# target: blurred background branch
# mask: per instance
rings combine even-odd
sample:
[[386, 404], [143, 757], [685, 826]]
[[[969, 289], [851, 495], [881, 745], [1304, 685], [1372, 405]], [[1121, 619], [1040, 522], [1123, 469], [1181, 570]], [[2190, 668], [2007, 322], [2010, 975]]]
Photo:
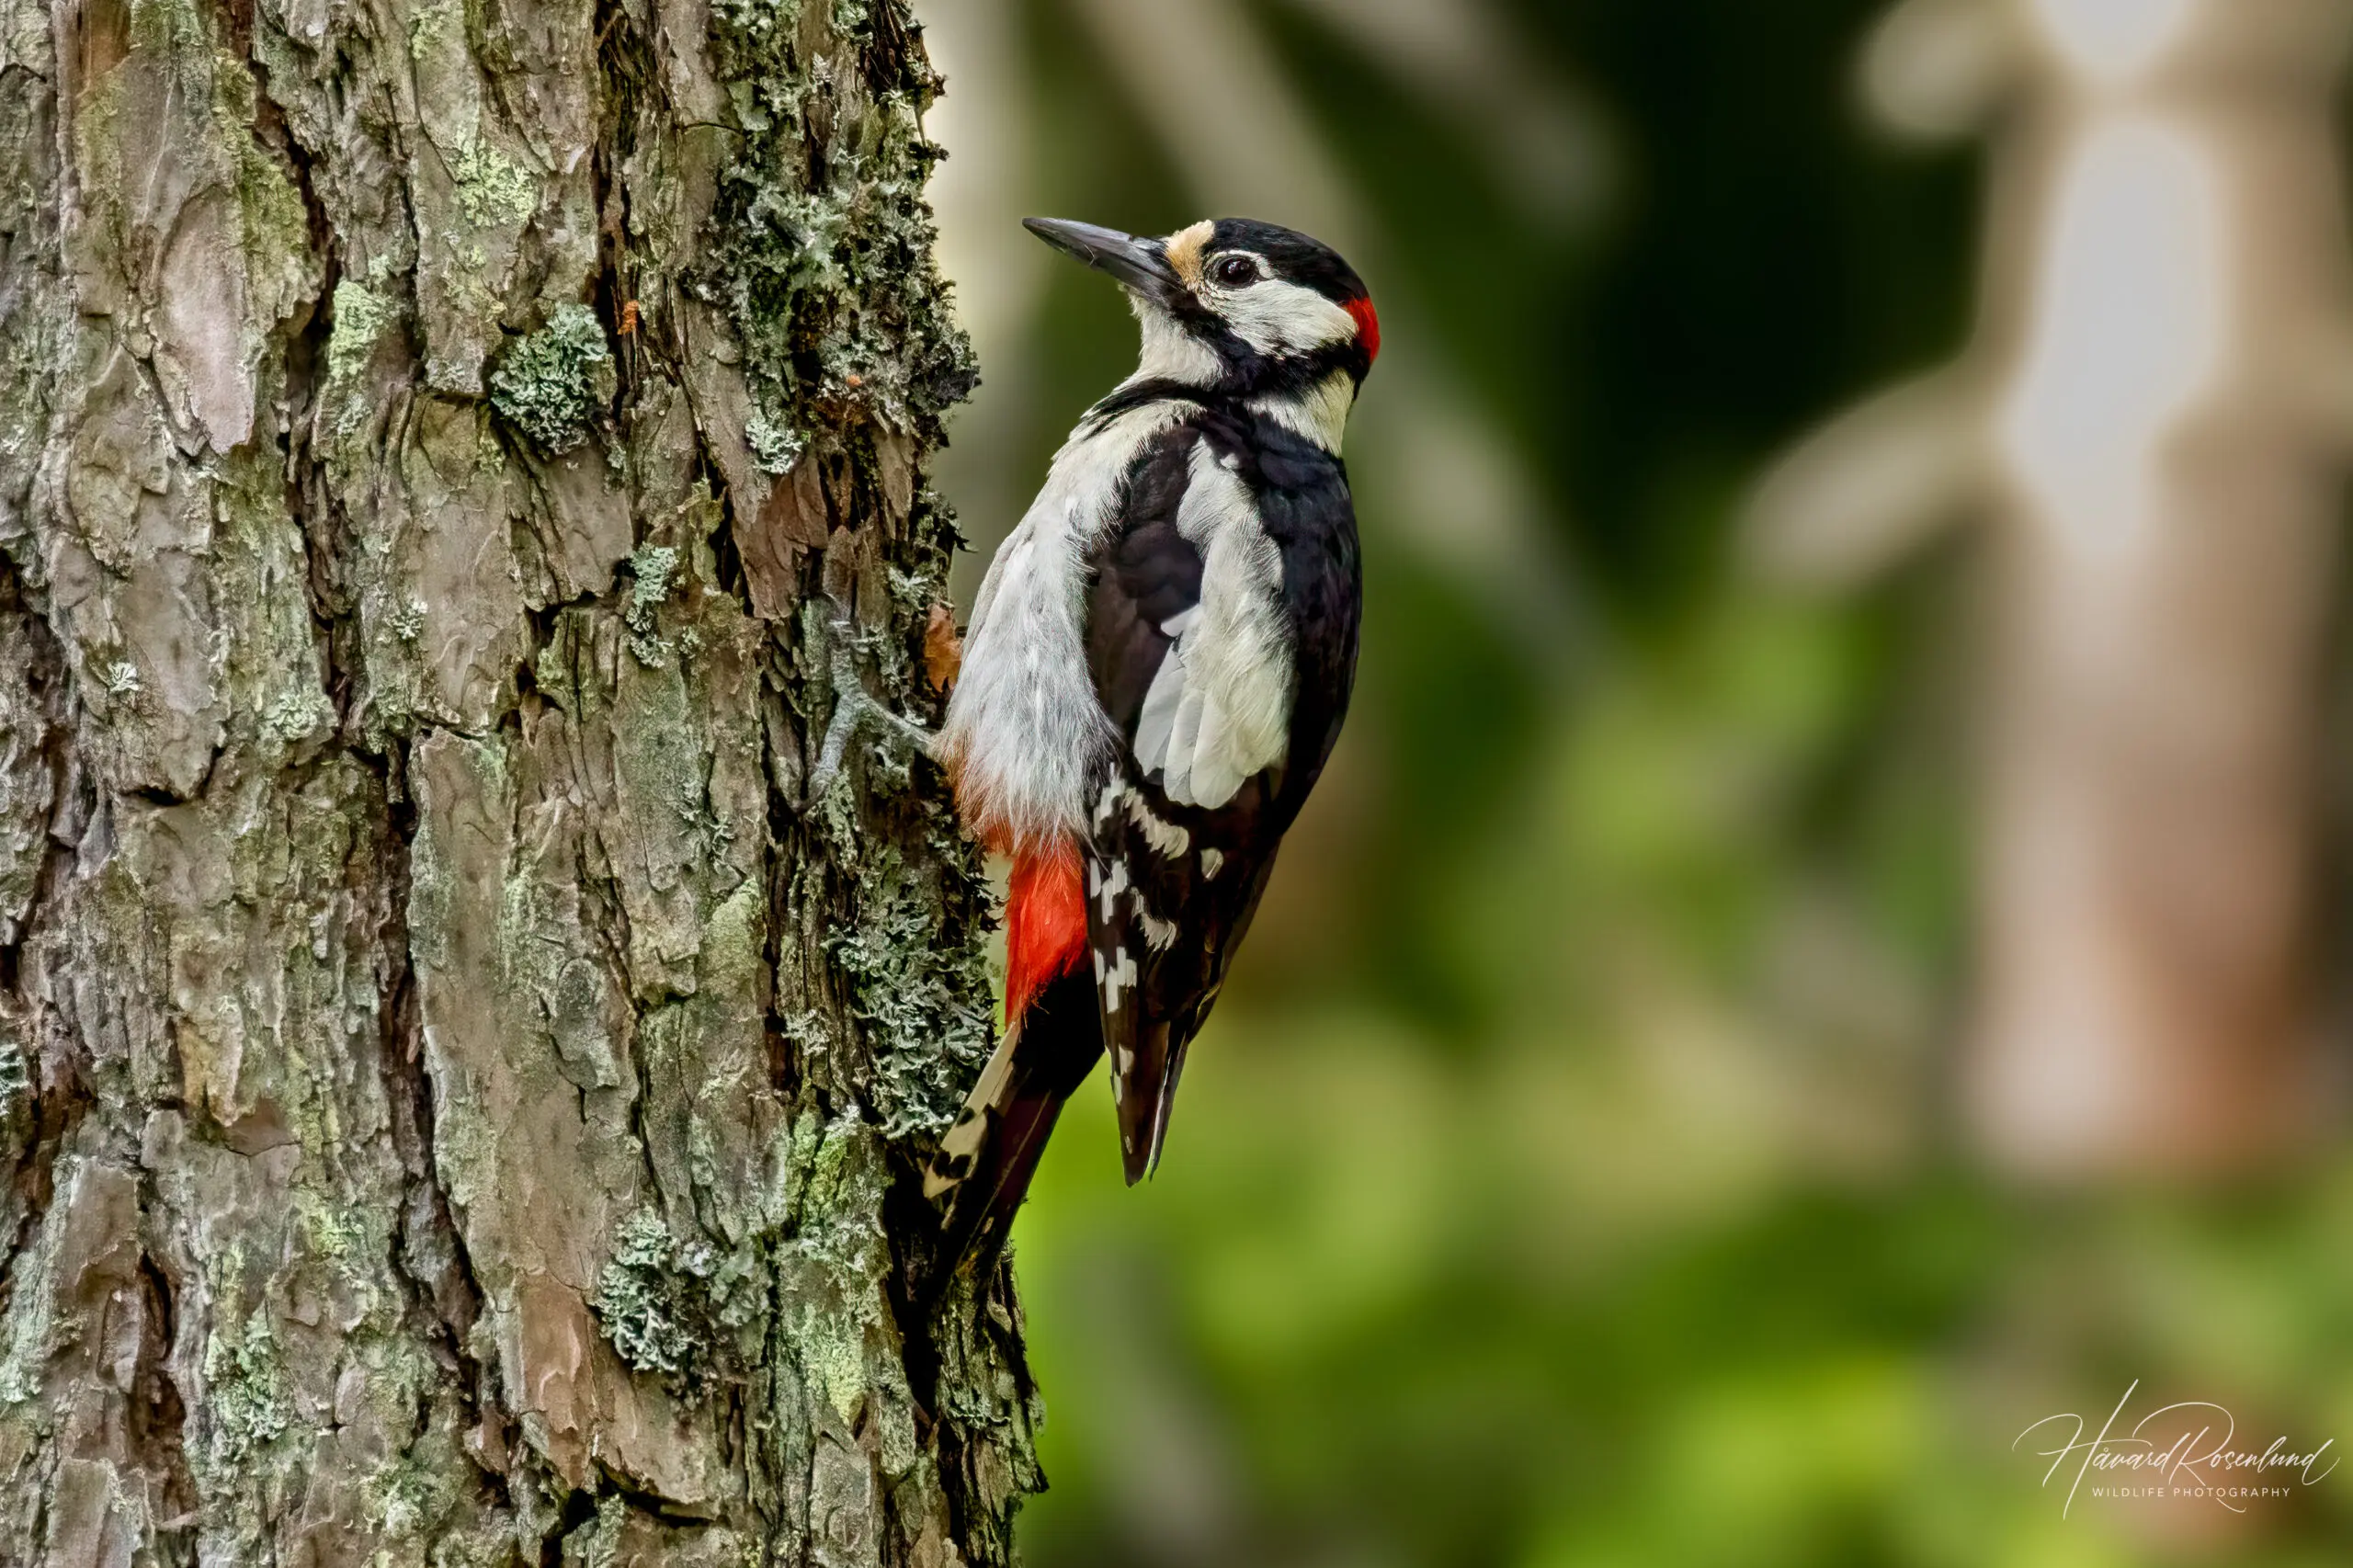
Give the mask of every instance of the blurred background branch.
[[1960, 368], [1868, 404], [1806, 445], [1763, 485], [1750, 523], [1767, 562], [1817, 581], [1852, 580], [1898, 554], [1933, 521], [1975, 512], [1991, 523], [1989, 700], [1979, 767], [1986, 791], [1977, 852], [1981, 977], [1966, 1073], [1980, 1142], [2004, 1165], [2039, 1173], [2204, 1171], [2292, 1155], [2325, 1113], [2316, 982], [2320, 753], [2341, 436], [2312, 398], [2314, 344], [2342, 351], [2348, 300], [2333, 93], [2348, 13], [2322, 0], [2232, 6], [2195, 0], [1908, 0], [1877, 31], [1864, 59], [1870, 101], [1897, 128], [1945, 131], [1984, 119], [1996, 101], [1979, 330]]

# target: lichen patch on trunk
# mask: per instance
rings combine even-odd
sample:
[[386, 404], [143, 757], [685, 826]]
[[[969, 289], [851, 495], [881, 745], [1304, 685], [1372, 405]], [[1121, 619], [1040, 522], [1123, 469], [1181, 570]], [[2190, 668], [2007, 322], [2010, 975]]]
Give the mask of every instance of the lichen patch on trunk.
[[936, 1220], [919, 1199], [921, 1158], [990, 1048], [983, 881], [929, 764], [860, 753], [839, 788], [806, 798], [842, 637], [870, 688], [906, 713], [938, 716], [921, 660], [956, 535], [922, 468], [975, 371], [933, 262], [921, 114], [938, 86], [901, 0], [407, 0], [356, 10], [314, 0], [0, 0], [0, 1541], [40, 1563], [1007, 1563], [1017, 1498], [1035, 1485], [1033, 1396], [1006, 1304], [915, 1312]]

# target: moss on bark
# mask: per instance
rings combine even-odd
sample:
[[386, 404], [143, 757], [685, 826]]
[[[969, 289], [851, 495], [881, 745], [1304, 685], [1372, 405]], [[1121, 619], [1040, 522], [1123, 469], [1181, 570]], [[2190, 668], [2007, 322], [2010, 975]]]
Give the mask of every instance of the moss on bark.
[[981, 870], [927, 763], [866, 756], [823, 801], [803, 801], [841, 635], [876, 691], [906, 712], [937, 712], [915, 656], [956, 538], [921, 469], [973, 369], [932, 261], [921, 113], [938, 86], [901, 0], [405, 0], [359, 12], [309, 0], [0, 0], [0, 1534], [19, 1560], [61, 1563], [1004, 1563], [1036, 1415], [1010, 1309], [910, 1314], [930, 1237], [918, 1160], [989, 1046]]

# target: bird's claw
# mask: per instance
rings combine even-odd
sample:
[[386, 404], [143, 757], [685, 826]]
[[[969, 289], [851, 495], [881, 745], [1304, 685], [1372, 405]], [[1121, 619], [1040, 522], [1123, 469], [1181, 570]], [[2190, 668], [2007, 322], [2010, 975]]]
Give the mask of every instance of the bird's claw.
[[804, 810], [821, 801], [838, 779], [846, 764], [849, 744], [859, 729], [871, 726], [925, 756], [935, 756], [933, 732], [892, 710], [868, 692], [858, 674], [852, 653], [852, 628], [846, 614], [837, 612], [826, 624], [827, 662], [836, 701], [822, 744], [819, 759], [804, 791]]

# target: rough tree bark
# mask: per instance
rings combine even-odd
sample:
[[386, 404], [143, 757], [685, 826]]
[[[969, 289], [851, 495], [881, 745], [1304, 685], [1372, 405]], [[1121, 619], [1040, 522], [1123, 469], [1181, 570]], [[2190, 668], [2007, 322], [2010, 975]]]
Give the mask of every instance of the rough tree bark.
[[900, 0], [0, 0], [0, 1562], [67, 1564], [989, 1563], [1009, 1561], [1011, 1507], [1033, 1483], [1030, 1392], [1006, 1306], [915, 1322], [906, 1302], [931, 1231], [915, 1162], [989, 1044], [983, 887], [929, 765], [858, 743], [838, 784], [806, 801], [843, 667], [904, 712], [937, 714], [917, 660], [955, 536], [922, 467], [973, 370], [932, 263], [921, 112], [938, 85]]

